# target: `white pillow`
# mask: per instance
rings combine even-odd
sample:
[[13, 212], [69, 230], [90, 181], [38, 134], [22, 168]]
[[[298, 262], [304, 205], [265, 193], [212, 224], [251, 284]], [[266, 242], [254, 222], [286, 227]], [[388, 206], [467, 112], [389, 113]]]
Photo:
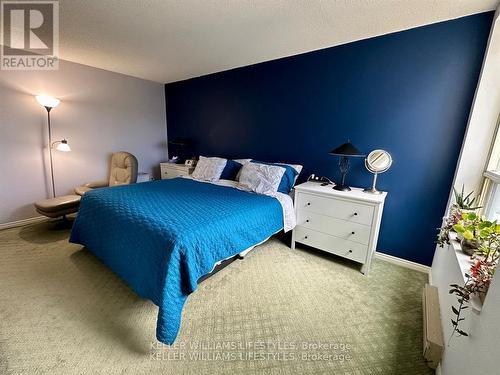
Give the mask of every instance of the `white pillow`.
[[206, 181], [218, 181], [227, 162], [227, 160], [222, 158], [214, 157], [207, 158], [207, 157], [200, 156], [199, 160], [191, 176], [195, 179]]
[[285, 168], [277, 166], [257, 163], [246, 163], [241, 169], [239, 179], [239, 186], [241, 187], [257, 193], [264, 194], [275, 193], [278, 188], [284, 173], [285, 173]]

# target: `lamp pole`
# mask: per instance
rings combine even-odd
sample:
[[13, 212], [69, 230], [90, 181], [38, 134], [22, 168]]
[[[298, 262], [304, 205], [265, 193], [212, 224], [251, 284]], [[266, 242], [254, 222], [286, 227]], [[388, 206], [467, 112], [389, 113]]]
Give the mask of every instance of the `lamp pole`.
[[71, 151], [71, 150], [66, 139], [64, 137], [61, 141], [52, 142], [51, 125], [51, 121], [50, 114], [51, 110], [59, 105], [60, 100], [49, 96], [43, 95], [37, 95], [36, 98], [39, 104], [45, 108], [47, 112], [48, 138], [49, 155], [50, 163], [51, 178], [52, 188], [52, 195], [54, 199], [56, 197], [56, 193], [54, 177], [53, 157], [52, 153], [52, 149], [55, 144], [59, 144], [56, 149], [62, 151]]
[[49, 144], [48, 142], [49, 150], [49, 156], [50, 162], [51, 176], [52, 188], [53, 198], [57, 197], [56, 196], [55, 188], [54, 175], [53, 165], [52, 148], [51, 128], [50, 113], [52, 107], [44, 106], [47, 111], [48, 127], [48, 136]]

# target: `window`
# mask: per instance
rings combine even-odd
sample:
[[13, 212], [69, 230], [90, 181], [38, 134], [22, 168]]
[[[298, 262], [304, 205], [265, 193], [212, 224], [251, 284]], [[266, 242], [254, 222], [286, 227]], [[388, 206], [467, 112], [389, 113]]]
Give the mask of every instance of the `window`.
[[483, 213], [488, 220], [497, 220], [500, 224], [500, 133], [498, 127], [499, 127], [500, 117], [498, 122], [497, 120], [497, 130], [491, 150], [486, 170], [484, 174], [485, 181], [484, 182], [481, 194], [481, 206], [483, 206]]
[[483, 193], [486, 198], [483, 202], [483, 212], [487, 219], [492, 221], [496, 220], [500, 223], [500, 182], [499, 175], [491, 171], [486, 171], [484, 175], [486, 179], [483, 189]]

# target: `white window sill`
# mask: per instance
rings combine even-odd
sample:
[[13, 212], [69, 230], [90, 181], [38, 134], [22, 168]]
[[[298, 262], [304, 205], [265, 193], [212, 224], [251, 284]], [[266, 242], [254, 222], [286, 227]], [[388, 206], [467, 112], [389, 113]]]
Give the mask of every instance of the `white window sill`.
[[[454, 251], [458, 265], [460, 269], [463, 278], [464, 284], [467, 280], [466, 274], [470, 274], [470, 270], [472, 265], [474, 264], [469, 255], [462, 252], [461, 245], [457, 238], [457, 234], [453, 232], [450, 232], [449, 238], [451, 243], [450, 249]], [[470, 297], [470, 304], [473, 311], [477, 313], [480, 313], [482, 309], [482, 303], [478, 296], [474, 295]]]

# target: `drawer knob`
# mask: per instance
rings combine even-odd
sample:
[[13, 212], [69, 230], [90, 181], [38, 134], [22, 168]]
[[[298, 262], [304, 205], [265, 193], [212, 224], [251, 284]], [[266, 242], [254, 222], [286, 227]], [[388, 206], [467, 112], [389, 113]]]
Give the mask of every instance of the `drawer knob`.
[[306, 223], [309, 223], [309, 219], [306, 219]]
[[308, 201], [307, 206], [310, 206], [312, 204], [309, 202]]
[[350, 233], [353, 235], [356, 233], [353, 231]]
[[354, 212], [354, 216], [357, 216], [359, 214], [356, 212]]
[[304, 235], [304, 239], [307, 239], [308, 238], [307, 234], [305, 237]]
[[348, 253], [352, 253], [354, 251], [350, 250], [349, 249]]

